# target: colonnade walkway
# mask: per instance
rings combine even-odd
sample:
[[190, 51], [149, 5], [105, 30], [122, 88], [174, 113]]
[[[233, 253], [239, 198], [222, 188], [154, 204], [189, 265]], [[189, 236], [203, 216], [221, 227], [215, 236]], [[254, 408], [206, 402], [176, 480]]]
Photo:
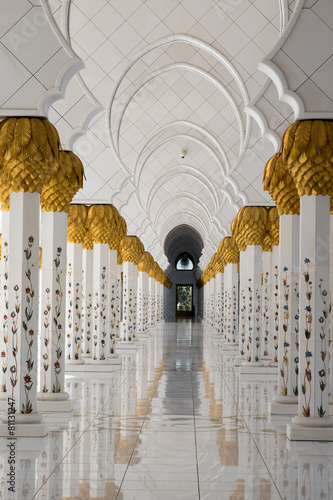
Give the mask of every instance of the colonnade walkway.
[[[74, 412], [70, 414], [51, 413], [45, 418], [49, 424], [49, 435], [39, 439], [20, 438], [15, 442], [16, 474], [15, 480], [16, 492], [9, 495], [5, 477], [0, 477], [2, 498], [18, 500], [27, 499], [45, 499], [170, 500], [225, 500], [267, 500], [301, 498], [313, 499], [332, 498], [333, 448], [331, 443], [297, 442], [289, 441], [284, 434], [286, 421], [272, 421], [267, 408], [268, 402], [276, 392], [276, 376], [239, 375], [233, 365], [233, 358], [219, 344], [202, 324], [186, 318], [163, 323], [150, 333], [148, 339], [140, 340], [137, 348], [121, 353], [121, 365], [106, 372], [66, 372], [66, 388], [75, 402]], [[9, 455], [8, 440], [1, 438], [0, 471], [4, 472]]]

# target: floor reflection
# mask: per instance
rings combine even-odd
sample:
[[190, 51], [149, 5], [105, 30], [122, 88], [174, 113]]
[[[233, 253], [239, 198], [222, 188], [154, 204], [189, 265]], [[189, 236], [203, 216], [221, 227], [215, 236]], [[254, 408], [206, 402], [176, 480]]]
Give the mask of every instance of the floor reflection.
[[268, 402], [276, 391], [276, 377], [239, 376], [233, 367], [233, 357], [228, 353], [223, 353], [221, 348], [199, 324], [186, 319], [158, 327], [150, 338], [141, 341], [137, 351], [122, 353], [122, 365], [108, 373], [68, 374], [65, 387], [76, 403], [72, 415], [51, 414], [46, 417], [50, 427], [50, 433], [43, 439], [18, 439], [15, 443], [15, 492], [9, 490], [9, 440], [0, 439], [0, 499], [11, 500], [106, 499], [110, 500], [145, 499], [257, 500], [294, 499], [305, 500], [332, 499], [333, 469], [333, 443], [289, 442], [284, 433], [287, 421], [272, 421], [267, 412]]

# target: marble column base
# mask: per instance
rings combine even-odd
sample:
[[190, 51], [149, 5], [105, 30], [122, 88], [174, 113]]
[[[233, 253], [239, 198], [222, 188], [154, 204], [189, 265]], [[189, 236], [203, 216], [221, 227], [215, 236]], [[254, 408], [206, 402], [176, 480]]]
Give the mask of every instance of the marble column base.
[[37, 411], [42, 413], [51, 412], [69, 412], [73, 410], [74, 404], [73, 400], [71, 399], [69, 394], [65, 392], [55, 393], [48, 393], [38, 392], [37, 395]]
[[139, 341], [144, 340], [148, 340], [150, 339], [150, 335], [146, 332], [139, 332], [141, 333], [137, 333], [137, 338]]
[[236, 367], [240, 367], [245, 360], [246, 362], [246, 360], [245, 356], [240, 355], [238, 354], [235, 359], [234, 362], [234, 366]]
[[271, 415], [278, 415], [293, 416], [297, 415], [298, 411], [298, 398], [294, 396], [285, 396], [275, 395], [272, 400], [268, 405], [268, 410]]
[[83, 353], [82, 352], [81, 357], [85, 359], [90, 358], [92, 358], [92, 353]]
[[239, 352], [239, 347], [238, 343], [235, 343], [227, 342], [223, 344], [223, 351], [228, 351]]
[[331, 417], [319, 419], [309, 418], [296, 416], [292, 419], [292, 423], [287, 425], [286, 434], [289, 440], [302, 441], [333, 441], [333, 418]]
[[131, 341], [122, 341], [118, 344], [117, 345], [117, 350], [119, 353], [124, 352], [132, 351], [136, 351], [138, 347], [138, 340], [133, 340]]
[[65, 364], [65, 366], [70, 365], [82, 365], [84, 364], [84, 360], [82, 359], [75, 360], [74, 358], [74, 360], [70, 360], [66, 359]]
[[48, 427], [47, 423], [43, 422], [43, 415], [38, 413], [28, 414], [30, 415], [16, 414], [15, 417], [15, 423], [10, 420], [10, 424], [15, 426], [14, 435], [10, 435], [8, 429], [8, 417], [7, 413], [3, 413], [0, 418], [0, 437], [5, 437], [9, 438], [14, 437], [44, 437], [48, 432]]
[[243, 362], [239, 367], [239, 373], [242, 375], [248, 374], [269, 375], [277, 375], [277, 371], [275, 367], [266, 366], [263, 364], [253, 363]]

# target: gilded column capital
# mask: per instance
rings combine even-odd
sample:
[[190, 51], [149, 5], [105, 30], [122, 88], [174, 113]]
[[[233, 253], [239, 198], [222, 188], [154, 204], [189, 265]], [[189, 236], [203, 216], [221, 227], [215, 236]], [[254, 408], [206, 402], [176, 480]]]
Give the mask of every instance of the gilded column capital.
[[58, 166], [60, 146], [60, 141], [58, 133], [54, 126], [45, 118], [23, 117], [14, 117], [5, 119], [2, 123], [0, 130], [0, 162], [9, 180], [10, 192], [34, 192], [41, 193], [45, 181]]
[[127, 232], [127, 225], [125, 220], [123, 217], [119, 216], [118, 225], [117, 223], [117, 228], [111, 233], [109, 243], [109, 249], [118, 251], [120, 242], [123, 237], [126, 236]]
[[112, 233], [117, 231], [117, 227], [119, 219], [119, 214], [117, 209], [113, 205], [109, 204], [97, 204], [95, 205], [91, 205], [88, 210], [87, 222], [92, 239], [94, 243], [103, 244], [109, 244], [112, 237]]
[[141, 272], [146, 272], [148, 275], [149, 273], [151, 268], [154, 264], [154, 260], [152, 256], [149, 252], [144, 252], [141, 256], [139, 261], [138, 264], [138, 273]]
[[159, 267], [159, 265], [154, 260], [154, 262], [151, 268], [150, 267], [149, 276], [150, 278], [154, 278], [156, 281], [156, 277]]
[[281, 144], [281, 157], [283, 163], [289, 171], [292, 177], [298, 192], [299, 196], [308, 195], [331, 195], [333, 191], [333, 122], [330, 120], [315, 120], [299, 120], [290, 125], [284, 134]]
[[218, 253], [226, 264], [231, 263], [239, 264], [239, 250], [236, 242], [234, 238], [229, 236], [224, 238], [223, 238], [220, 243], [218, 249]]
[[248, 206], [240, 208], [236, 218], [237, 220], [237, 231], [233, 226], [232, 230], [232, 235], [235, 239], [238, 246], [239, 250], [244, 251], [248, 245], [262, 245], [266, 233], [266, 229], [268, 214], [267, 208], [262, 206]]
[[300, 201], [298, 191], [291, 175], [287, 167], [283, 162], [281, 154], [274, 154], [268, 161], [265, 167], [263, 177], [263, 186], [265, 191], [268, 191], [275, 203], [276, 203], [279, 215], [288, 214], [300, 214]]
[[131, 262], [138, 266], [140, 258], [144, 251], [144, 247], [140, 239], [136, 236], [124, 236], [120, 242], [119, 247], [119, 251], [122, 256], [123, 262]]
[[40, 203], [43, 211], [60, 212], [68, 212], [70, 204], [77, 191], [83, 187], [83, 179], [85, 178], [83, 165], [80, 159], [71, 151], [60, 151], [59, 156], [59, 160], [57, 166], [44, 182], [42, 190]]
[[86, 232], [86, 226], [88, 210], [88, 206], [81, 204], [72, 204], [69, 208], [67, 220], [67, 243], [82, 243], [84, 239]]

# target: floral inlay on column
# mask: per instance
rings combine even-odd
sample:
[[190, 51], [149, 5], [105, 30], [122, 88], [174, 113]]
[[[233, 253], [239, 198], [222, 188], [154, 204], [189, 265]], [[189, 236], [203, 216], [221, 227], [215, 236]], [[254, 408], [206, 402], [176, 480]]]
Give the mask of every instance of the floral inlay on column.
[[3, 250], [2, 253], [2, 260], [1, 264], [3, 272], [2, 273], [2, 298], [1, 296], [3, 310], [2, 321], [3, 348], [1, 352], [1, 392], [7, 392], [7, 367], [8, 345], [8, 262], [9, 256], [8, 245], [8, 241], [1, 241]]

